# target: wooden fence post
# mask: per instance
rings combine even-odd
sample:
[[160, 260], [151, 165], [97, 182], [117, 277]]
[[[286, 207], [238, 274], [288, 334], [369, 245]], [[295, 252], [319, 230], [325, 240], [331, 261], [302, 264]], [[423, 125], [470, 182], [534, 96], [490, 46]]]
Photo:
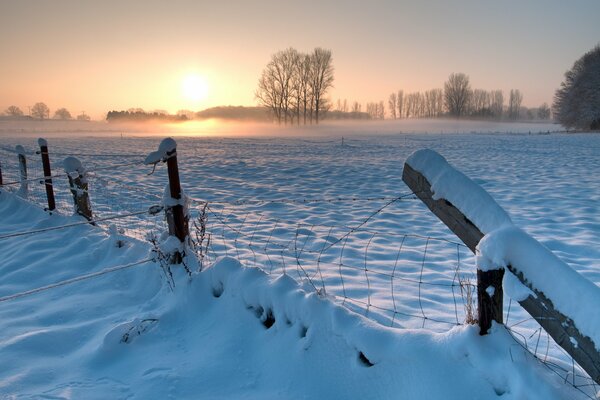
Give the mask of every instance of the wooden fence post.
[[504, 269], [500, 269], [485, 271], [477, 268], [477, 284], [478, 306], [478, 323], [480, 330], [480, 335], [484, 335], [488, 333], [493, 321], [503, 324], [503, 291], [502, 284], [504, 273]]
[[[189, 234], [189, 224], [188, 217], [184, 211], [184, 196], [181, 189], [177, 158], [176, 144], [175, 140], [169, 137], [162, 140], [157, 151], [151, 152], [146, 158], [144, 163], [155, 167], [158, 162], [167, 162], [169, 185], [169, 194], [165, 193], [163, 200], [163, 205], [170, 235], [176, 237], [184, 245]], [[183, 261], [183, 253], [176, 251], [172, 254], [171, 263], [178, 264]]]
[[[88, 183], [86, 177], [86, 172], [80, 161], [77, 158], [69, 156], [63, 161], [64, 169], [67, 174], [72, 195], [73, 195], [75, 212], [80, 215], [91, 221], [93, 220], [92, 210], [88, 190]], [[95, 225], [92, 221], [91, 225]]]
[[27, 165], [24, 147], [18, 144], [15, 148], [18, 155], [20, 176], [20, 180], [21, 184], [19, 189], [17, 195], [24, 198], [28, 198], [28, 180]]
[[2, 174], [2, 170], [1, 163], [0, 164], [0, 186], [3, 186]]
[[40, 147], [40, 152], [42, 160], [44, 176], [44, 183], [47, 196], [48, 206], [48, 210], [51, 211], [55, 210], [55, 200], [52, 181], [51, 176], [51, 170], [48, 149], [47, 141], [42, 138], [38, 138], [38, 144]]
[[[542, 291], [532, 285], [522, 271], [512, 265], [505, 267], [525, 286], [531, 290], [532, 294], [518, 302], [540, 325], [590, 376], [596, 383], [600, 384], [600, 352], [593, 340], [579, 331], [573, 320], [556, 309], [551, 299], [546, 296]], [[422, 173], [413, 169], [410, 164], [405, 162], [402, 179], [407, 185], [448, 228], [458, 236], [473, 253], [484, 234], [463, 212], [446, 199], [442, 198], [434, 199], [430, 183]], [[486, 303], [483, 310], [479, 309], [480, 327], [480, 333], [484, 334], [491, 324], [491, 320], [502, 321], [502, 292], [501, 287], [504, 270], [481, 271], [478, 266], [478, 299], [485, 298]]]
[[[170, 138], [165, 138], [161, 144], [161, 147], [167, 141], [172, 141], [169, 146], [163, 146], [170, 149], [166, 151], [166, 158], [168, 173], [170, 197], [176, 201], [181, 200], [182, 196], [178, 167], [176, 146], [176, 142]], [[184, 212], [184, 208], [182, 204], [177, 204], [172, 206], [166, 206], [165, 211], [170, 234], [177, 237], [180, 242], [184, 243], [186, 238], [189, 234], [189, 222]], [[173, 263], [179, 264], [182, 260], [182, 256], [178, 251], [173, 258]]]

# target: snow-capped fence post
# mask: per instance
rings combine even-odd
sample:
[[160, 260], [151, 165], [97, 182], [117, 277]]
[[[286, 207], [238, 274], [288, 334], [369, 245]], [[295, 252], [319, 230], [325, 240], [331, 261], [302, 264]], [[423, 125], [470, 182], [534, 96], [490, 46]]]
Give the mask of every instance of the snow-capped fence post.
[[[146, 158], [145, 163], [155, 165], [159, 162], [162, 161], [167, 163], [169, 185], [168, 184], [169, 198], [164, 200], [165, 214], [169, 230], [169, 234], [176, 237], [181, 243], [185, 243], [186, 238], [189, 234], [189, 222], [187, 217], [184, 212], [184, 206], [185, 200], [181, 188], [178, 166], [176, 143], [174, 139], [170, 138], [166, 138], [161, 141], [158, 150], [149, 154]], [[178, 264], [182, 262], [182, 254], [177, 250], [171, 259], [174, 264]]]
[[[505, 246], [510, 249], [516, 247], [515, 253], [535, 253], [533, 259], [520, 260], [521, 266], [509, 261], [503, 270], [499, 265], [478, 265], [478, 297], [490, 302], [491, 320], [486, 311], [479, 311], [480, 318], [485, 318], [487, 322], [479, 321], [481, 334], [487, 332], [486, 326], [492, 319], [501, 322], [501, 298], [497, 297], [502, 291], [502, 274], [514, 279], [521, 287], [512, 296], [540, 325], [590, 376], [596, 383], [600, 384], [600, 345], [600, 338], [596, 324], [587, 320], [596, 320], [597, 300], [600, 296], [600, 288], [577, 273], [532, 238], [516, 228], [506, 213], [485, 190], [448, 164], [442, 156], [430, 150], [418, 150], [405, 161], [402, 179], [407, 185], [448, 228], [458, 236], [470, 250], [476, 253], [477, 245], [485, 238], [492, 238], [506, 230], [517, 239]], [[574, 306], [564, 300], [564, 290], [576, 290], [577, 294], [567, 294], [580, 298]], [[478, 264], [490, 264], [489, 257], [478, 257]], [[549, 275], [547, 282], [539, 278], [539, 270], [545, 268], [543, 275]], [[540, 264], [528, 269], [527, 262], [536, 262]], [[545, 285], [547, 293], [535, 285]], [[480, 249], [479, 256], [488, 251]], [[553, 272], [564, 279], [553, 277]], [[568, 316], [564, 310], [570, 310]]]
[[51, 170], [49, 156], [47, 141], [42, 138], [38, 138], [38, 144], [40, 147], [40, 152], [42, 160], [44, 176], [44, 183], [47, 196], [48, 206], [48, 210], [51, 211], [55, 210], [55, 201], [52, 181], [51, 176]]
[[20, 183], [21, 181], [20, 187], [17, 193], [18, 196], [25, 198], [27, 198], [28, 194], [28, 180], [27, 182], [28, 177], [26, 157], [24, 148], [20, 145], [16, 145], [15, 149], [18, 155], [20, 176]]
[[0, 186], [3, 186], [2, 174], [2, 170], [1, 163], [0, 164]]
[[[76, 158], [71, 156], [64, 159], [63, 163], [65, 172], [68, 177], [71, 192], [73, 196], [75, 212], [80, 215], [91, 221], [93, 218], [91, 204], [89, 199], [88, 184], [86, 176], [86, 172], [81, 162]], [[94, 222], [90, 223], [94, 226]]]

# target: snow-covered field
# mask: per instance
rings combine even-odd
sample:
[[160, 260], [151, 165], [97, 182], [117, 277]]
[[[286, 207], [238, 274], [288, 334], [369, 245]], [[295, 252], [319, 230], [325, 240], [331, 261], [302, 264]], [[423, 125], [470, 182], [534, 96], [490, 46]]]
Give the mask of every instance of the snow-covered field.
[[[0, 371], [0, 397], [81, 398], [383, 398], [583, 398], [596, 392], [587, 379], [575, 378], [574, 390], [571, 360], [507, 297], [505, 321], [520, 344], [502, 327], [482, 339], [474, 326], [465, 326], [464, 292], [475, 279], [474, 256], [412, 195], [401, 179], [403, 162], [415, 149], [432, 148], [490, 193], [518, 225], [592, 282], [600, 285], [600, 175], [600, 136], [596, 134], [539, 134], [557, 129], [551, 125], [438, 121], [326, 126], [310, 132], [302, 129], [279, 133], [275, 127], [264, 128], [268, 137], [219, 131], [208, 137], [177, 137], [180, 174], [195, 219], [207, 200], [207, 227], [211, 237], [204, 259], [205, 271], [190, 279], [176, 272], [173, 293], [159, 265], [151, 262], [0, 303], [0, 359], [7, 366]], [[2, 235], [80, 221], [72, 214], [65, 176], [54, 178], [60, 214], [52, 216], [4, 191], [0, 196], [1, 298], [111, 267], [151, 258], [146, 233], [166, 228], [160, 216], [132, 216], [112, 221], [127, 237], [85, 225], [4, 239]], [[60, 160], [75, 154], [90, 171], [90, 197], [97, 217], [140, 211], [161, 201], [167, 168], [159, 164], [155, 172], [140, 162], [165, 137], [159, 134], [86, 131], [79, 135], [62, 128], [43, 134], [38, 125], [22, 131], [6, 126], [0, 128], [0, 162], [5, 183], [18, 180], [15, 145], [24, 145], [32, 178], [43, 175], [35, 152], [37, 136], [47, 137], [54, 174], [61, 174]], [[29, 182], [30, 201], [43, 203], [43, 186]], [[271, 275], [240, 268], [239, 264], [259, 267]], [[127, 242], [123, 248], [114, 245], [119, 239]], [[536, 360], [522, 345], [538, 356]]]

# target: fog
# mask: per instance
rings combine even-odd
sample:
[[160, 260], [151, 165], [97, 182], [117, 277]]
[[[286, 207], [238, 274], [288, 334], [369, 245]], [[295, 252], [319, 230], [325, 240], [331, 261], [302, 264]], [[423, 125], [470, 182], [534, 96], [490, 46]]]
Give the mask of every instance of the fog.
[[193, 121], [178, 123], [158, 123], [154, 122], [136, 123], [110, 123], [102, 121], [58, 121], [54, 120], [38, 121], [0, 121], [0, 137], [63, 137], [67, 136], [88, 137], [118, 136], [129, 137], [169, 136], [204, 137], [305, 137], [409, 134], [480, 133], [488, 134], [495, 133], [512, 133], [531, 134], [564, 131], [563, 127], [557, 124], [546, 122], [542, 123], [532, 122], [505, 122], [441, 119], [414, 119], [371, 121], [324, 121], [318, 125], [298, 126], [286, 126], [268, 123], [248, 122], [235, 122], [210, 119], [201, 121]]

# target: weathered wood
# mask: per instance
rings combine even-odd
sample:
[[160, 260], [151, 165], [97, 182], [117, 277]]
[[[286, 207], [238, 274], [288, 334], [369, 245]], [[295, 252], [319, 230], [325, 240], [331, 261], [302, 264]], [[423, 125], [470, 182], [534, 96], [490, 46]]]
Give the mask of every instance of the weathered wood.
[[24, 149], [21, 145], [17, 145], [16, 149], [18, 156], [19, 163], [20, 181], [21, 182], [19, 190], [17, 191], [17, 195], [24, 198], [28, 198], [28, 178], [27, 163]]
[[2, 170], [1, 163], [0, 164], [0, 186], [4, 185], [3, 184], [2, 174]]
[[[92, 221], [93, 219], [92, 209], [89, 197], [88, 184], [85, 174], [85, 170], [82, 165], [81, 162], [74, 157], [67, 157], [64, 162], [65, 166], [65, 171], [68, 177], [71, 192], [73, 196], [75, 212], [89, 220]], [[91, 222], [92, 226], [96, 223]]]
[[51, 170], [48, 149], [46, 141], [42, 139], [39, 139], [38, 142], [40, 146], [40, 152], [42, 160], [44, 176], [45, 177], [44, 182], [46, 193], [47, 194], [48, 210], [51, 211], [55, 210], [55, 200], [52, 181], [51, 176]]
[[484, 271], [478, 269], [477, 274], [478, 315], [478, 324], [480, 328], [480, 335], [487, 334], [492, 325], [492, 320], [503, 325], [503, 293], [502, 282], [504, 274], [504, 269]]
[[[183, 243], [189, 234], [189, 222], [184, 213], [183, 205], [179, 204], [173, 206], [164, 208], [168, 224], [170, 234], [175, 236]], [[178, 167], [176, 148], [171, 151], [166, 153], [167, 159], [168, 177], [169, 181], [170, 195], [172, 199], [179, 200], [182, 198], [180, 181]], [[181, 263], [182, 260], [182, 256], [178, 251], [172, 259], [173, 263]]]
[[[523, 272], [510, 265], [506, 268], [534, 293], [518, 303], [546, 330], [546, 331], [590, 376], [595, 382], [600, 384], [600, 354], [594, 342], [589, 337], [582, 335], [571, 319], [555, 309], [551, 300], [542, 292], [533, 286], [527, 279]], [[408, 186], [428, 207], [443, 222], [475, 253], [476, 247], [484, 235], [461, 211], [445, 199], [433, 200], [433, 195], [430, 184], [424, 176], [409, 165], [404, 163], [403, 180]], [[478, 304], [481, 297], [486, 297], [480, 293], [485, 284], [478, 285]], [[492, 281], [499, 279], [501, 284], [501, 277], [491, 277]], [[500, 299], [492, 299], [492, 303], [497, 303]], [[480, 325], [480, 330], [484, 331], [484, 327]], [[498, 322], [502, 321], [501, 316]], [[480, 271], [478, 271], [478, 281]]]

